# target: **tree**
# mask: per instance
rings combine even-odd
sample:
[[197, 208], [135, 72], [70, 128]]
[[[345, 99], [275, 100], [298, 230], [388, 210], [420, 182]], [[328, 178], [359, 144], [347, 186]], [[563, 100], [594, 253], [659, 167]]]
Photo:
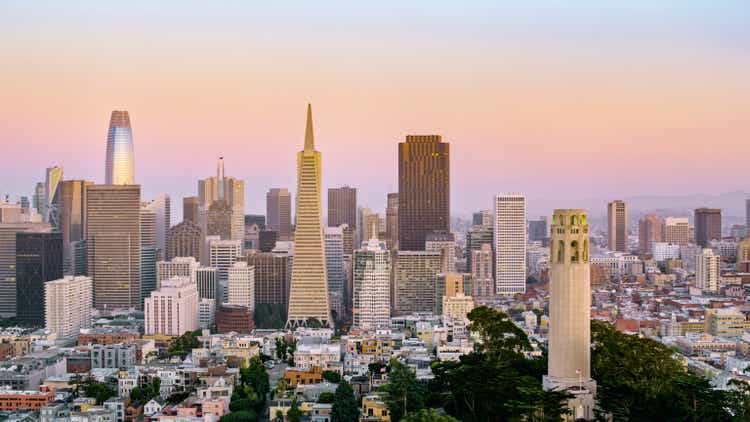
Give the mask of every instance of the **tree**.
[[240, 378], [242, 385], [250, 385], [253, 389], [256, 392], [261, 396], [265, 397], [270, 391], [270, 384], [268, 374], [265, 367], [259, 357], [256, 356], [251, 359], [247, 368], [242, 368], [240, 372]]
[[95, 399], [97, 404], [101, 405], [103, 403], [108, 399], [117, 395], [116, 391], [108, 387], [107, 385], [95, 382], [90, 377], [82, 383], [83, 390], [86, 397], [91, 397]]
[[254, 411], [250, 410], [242, 410], [244, 411], [232, 412], [227, 414], [221, 417], [220, 422], [253, 422], [257, 421], [257, 415]]
[[431, 408], [423, 409], [416, 412], [411, 413], [404, 417], [401, 421], [404, 422], [459, 422], [458, 420], [450, 416], [440, 415], [435, 410]]
[[193, 351], [191, 349], [203, 347], [198, 337], [202, 335], [201, 329], [190, 332], [186, 332], [172, 341], [169, 346], [168, 350], [169, 356], [179, 356], [182, 360]]
[[513, 358], [525, 351], [531, 350], [531, 346], [525, 333], [508, 318], [507, 315], [494, 309], [482, 306], [474, 309], [467, 315], [471, 323], [469, 327], [470, 330], [479, 334], [482, 342], [479, 346], [480, 351], [486, 354], [490, 359], [503, 358]]
[[343, 379], [339, 384], [334, 394], [333, 403], [331, 414], [331, 422], [357, 422], [360, 414], [359, 408], [353, 390], [348, 382]]
[[160, 387], [161, 381], [159, 377], [154, 377], [150, 383], [147, 383], [142, 386], [138, 386], [132, 389], [130, 395], [130, 399], [137, 404], [145, 404], [154, 398], [160, 396]]
[[399, 421], [404, 415], [410, 411], [415, 411], [424, 407], [427, 398], [427, 394], [424, 386], [417, 381], [416, 377], [408, 367], [395, 359], [391, 359], [388, 383], [381, 388], [385, 395], [385, 401], [391, 413], [391, 420], [395, 422]]
[[286, 416], [289, 422], [299, 422], [302, 416], [302, 412], [299, 407], [299, 404], [297, 398], [294, 398], [291, 403], [290, 409], [287, 412]]
[[334, 393], [326, 391], [321, 393], [320, 394], [318, 398], [318, 403], [327, 404], [333, 404], [335, 396]]
[[322, 378], [331, 383], [339, 383], [341, 380], [341, 376], [339, 373], [332, 371], [328, 370], [324, 370], [322, 374]]

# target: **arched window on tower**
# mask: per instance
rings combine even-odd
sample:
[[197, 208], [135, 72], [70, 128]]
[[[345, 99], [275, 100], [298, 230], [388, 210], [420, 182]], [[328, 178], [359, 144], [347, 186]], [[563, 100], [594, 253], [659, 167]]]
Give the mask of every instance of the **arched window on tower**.
[[588, 240], [584, 240], [583, 253], [583, 262], [587, 263], [588, 261], [589, 263], [589, 249]]
[[579, 246], [578, 241], [574, 241], [572, 242], [571, 243], [571, 262], [574, 263], [578, 263], [580, 259], [579, 250]]
[[570, 224], [573, 225], [577, 225], [577, 220], [578, 222], [577, 216], [573, 215], [571, 216], [571, 220]]
[[565, 244], [563, 240], [560, 240], [558, 243], [557, 257], [557, 261], [560, 265], [564, 263], [564, 254]]

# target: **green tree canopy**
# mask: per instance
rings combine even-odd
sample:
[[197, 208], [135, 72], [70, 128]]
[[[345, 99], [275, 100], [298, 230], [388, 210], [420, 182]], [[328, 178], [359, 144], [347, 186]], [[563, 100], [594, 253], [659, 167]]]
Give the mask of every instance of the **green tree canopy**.
[[322, 374], [322, 378], [331, 383], [339, 383], [341, 380], [341, 376], [339, 373], [332, 371], [328, 370], [324, 370]]
[[390, 411], [392, 421], [397, 422], [408, 412], [420, 410], [424, 407], [427, 399], [427, 392], [425, 386], [417, 381], [416, 377], [409, 367], [401, 363], [397, 359], [392, 359], [390, 363], [390, 369], [388, 381], [381, 389], [384, 394], [384, 399]]
[[333, 400], [333, 405], [331, 415], [331, 422], [358, 422], [360, 413], [358, 405], [353, 390], [348, 382], [343, 379], [339, 384], [335, 392]]
[[409, 414], [402, 419], [401, 418], [402, 422], [459, 422], [458, 420], [450, 416], [445, 415], [441, 415], [435, 410], [431, 408], [427, 408]]
[[321, 393], [320, 394], [318, 398], [318, 403], [325, 404], [333, 404], [334, 402], [335, 397], [334, 393], [326, 391]]
[[289, 422], [300, 422], [302, 415], [297, 398], [294, 398], [291, 403], [290, 409], [287, 412], [286, 417]]

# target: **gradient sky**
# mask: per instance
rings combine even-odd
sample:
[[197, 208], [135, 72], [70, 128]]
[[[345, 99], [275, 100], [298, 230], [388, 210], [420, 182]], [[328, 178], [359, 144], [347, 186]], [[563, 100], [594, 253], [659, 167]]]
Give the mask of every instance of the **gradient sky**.
[[492, 194], [503, 191], [524, 192], [528, 198], [561, 199], [561, 206], [575, 206], [574, 198], [750, 191], [750, 2], [741, 0], [603, 2], [599, 1], [477, 2], [370, 2], [290, 2], [0, 1], [0, 192], [28, 196], [48, 165], [63, 165], [66, 178], [83, 178], [103, 183], [107, 124], [111, 109], [129, 109], [134, 132], [137, 182], [143, 185], [145, 198], [167, 191], [179, 205], [182, 196], [195, 195], [196, 179], [213, 174], [216, 156], [224, 155], [228, 174], [246, 180], [246, 212], [265, 212], [265, 190], [282, 185], [295, 190], [295, 159], [303, 144], [305, 103], [313, 103], [317, 147], [323, 154], [323, 188], [348, 184], [360, 188], [360, 204], [383, 210], [387, 192], [397, 191], [397, 143], [410, 133], [438, 133], [451, 143], [452, 210], [459, 213], [490, 207]]

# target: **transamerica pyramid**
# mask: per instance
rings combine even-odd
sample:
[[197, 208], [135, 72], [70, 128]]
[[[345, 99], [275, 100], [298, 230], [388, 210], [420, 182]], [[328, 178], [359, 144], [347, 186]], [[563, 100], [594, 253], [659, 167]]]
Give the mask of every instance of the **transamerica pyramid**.
[[322, 219], [321, 190], [321, 175], [322, 157], [320, 152], [314, 149], [314, 139], [311, 107], [308, 103], [304, 149], [298, 153], [298, 184], [296, 202], [296, 222], [294, 238], [294, 254], [288, 313], [287, 328], [306, 326], [311, 319], [317, 320], [325, 327], [332, 327], [328, 297], [326, 263]]

